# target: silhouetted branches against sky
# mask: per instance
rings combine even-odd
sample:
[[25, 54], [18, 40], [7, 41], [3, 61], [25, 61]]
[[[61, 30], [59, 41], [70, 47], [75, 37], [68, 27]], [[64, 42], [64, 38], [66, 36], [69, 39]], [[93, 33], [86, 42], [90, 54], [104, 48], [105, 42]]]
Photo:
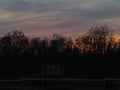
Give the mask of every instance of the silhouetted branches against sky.
[[99, 26], [91, 28], [84, 36], [81, 36], [74, 40], [71, 38], [70, 37], [68, 38], [58, 34], [54, 34], [53, 37], [54, 38], [44, 38], [46, 39], [36, 38], [37, 37], [30, 39], [26, 36], [24, 34], [22, 31], [15, 31], [7, 33], [6, 35], [0, 38], [0, 56], [29, 56], [45, 58], [52, 57], [56, 57], [60, 56], [61, 57], [74, 56], [78, 56], [78, 57], [82, 55], [114, 55], [120, 53], [120, 41], [116, 41], [113, 34], [112, 30], [107, 26], [103, 25], [104, 26]]

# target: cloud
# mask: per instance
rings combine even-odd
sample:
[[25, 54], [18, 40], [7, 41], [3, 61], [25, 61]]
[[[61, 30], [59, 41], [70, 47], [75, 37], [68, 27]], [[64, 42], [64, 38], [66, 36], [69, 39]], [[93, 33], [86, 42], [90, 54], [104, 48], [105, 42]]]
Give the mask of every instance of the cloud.
[[120, 7], [119, 5], [120, 1], [116, 0], [1, 0], [0, 3], [0, 34], [1, 32], [4, 33], [10, 31], [14, 29], [22, 30], [27, 33], [27, 34], [32, 36], [36, 36], [39, 34], [45, 35], [49, 35], [53, 33], [61, 33], [69, 35], [78, 35], [78, 32], [81, 33], [87, 32], [84, 30], [88, 30], [90, 27], [103, 24], [107, 24], [113, 26], [113, 25], [119, 28], [120, 24], [119, 23], [120, 14], [119, 9], [120, 11]]
[[54, 1], [53, 3], [48, 1], [46, 3], [46, 1], [32, 0], [34, 1], [30, 0], [32, 1], [22, 0], [20, 1], [16, 1], [8, 3], [7, 3], [6, 7], [4, 7], [5, 10], [13, 12], [27, 12], [25, 11], [29, 12], [40, 13], [54, 10], [61, 9], [64, 7], [67, 7], [63, 4], [65, 3], [62, 3]]
[[6, 9], [7, 11], [18, 12], [26, 12], [24, 11], [31, 12], [29, 11], [34, 12], [39, 12], [37, 13], [41, 12], [40, 13], [45, 11], [54, 10], [63, 10], [74, 9], [78, 9], [83, 8], [84, 10], [87, 9], [93, 9], [102, 5], [100, 4], [106, 1], [102, 0], [98, 0], [100, 1], [94, 0], [68, 0], [70, 1], [66, 0], [58, 0], [60, 1], [52, 0], [43, 0], [45, 1], [39, 0], [23, 0], [17, 1], [19, 0], [14, 0], [8, 1], [10, 0], [5, 1], [7, 0], [3, 1], [4, 0], [0, 1], [1, 2], [1, 6], [3, 6], [5, 10]]

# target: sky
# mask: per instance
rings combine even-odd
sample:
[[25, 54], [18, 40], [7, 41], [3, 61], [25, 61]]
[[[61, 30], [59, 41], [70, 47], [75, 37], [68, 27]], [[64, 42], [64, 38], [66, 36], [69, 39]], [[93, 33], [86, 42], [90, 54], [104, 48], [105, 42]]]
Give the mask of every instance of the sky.
[[74, 37], [80, 36], [81, 35], [85, 33], [92, 27], [103, 25], [107, 25], [118, 33], [119, 33], [120, 27], [120, 0], [0, 0], [0, 36], [5, 34], [14, 30], [19, 30], [24, 32], [27, 36], [32, 37], [48, 37], [52, 35], [53, 34], [61, 34], [65, 36]]

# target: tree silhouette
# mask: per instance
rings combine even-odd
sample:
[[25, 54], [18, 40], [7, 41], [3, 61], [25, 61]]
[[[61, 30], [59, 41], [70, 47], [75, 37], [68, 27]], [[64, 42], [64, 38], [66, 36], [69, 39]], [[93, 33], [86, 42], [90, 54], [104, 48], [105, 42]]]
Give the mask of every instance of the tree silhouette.
[[7, 55], [5, 56], [9, 56], [11, 51], [11, 46], [12, 42], [11, 38], [9, 34], [7, 34], [7, 35], [1, 38], [0, 41], [0, 55], [2, 56]]
[[62, 35], [55, 34], [54, 33], [53, 38], [50, 43], [52, 44], [50, 44], [51, 46], [52, 51], [56, 54], [63, 51], [65, 47], [66, 39], [67, 38], [60, 36]]
[[49, 56], [50, 52], [50, 47], [49, 43], [50, 45], [49, 38], [44, 38], [41, 42], [41, 47], [40, 47], [42, 54], [41, 52], [42, 56], [46, 57]]
[[41, 42], [40, 38], [33, 38], [30, 42], [30, 52], [29, 50], [30, 55], [37, 56], [40, 54], [40, 48], [39, 50]]
[[23, 32], [19, 31], [13, 31], [12, 33], [8, 33], [4, 36], [2, 37], [0, 43], [1, 41], [0, 45], [1, 43], [1, 49], [3, 53], [2, 55], [12, 56], [19, 55], [23, 55], [23, 54], [27, 48], [29, 43], [28, 39], [24, 34]]
[[[59, 34], [54, 34], [52, 38], [51, 39], [47, 38], [41, 39], [40, 37], [36, 38], [28, 39], [22, 31], [15, 31], [7, 33], [6, 35], [0, 38], [0, 57], [1, 59], [0, 64], [1, 68], [4, 64], [2, 66], [2, 58], [8, 59], [9, 63], [10, 64], [6, 64], [6, 68], [8, 66], [10, 67], [6, 69], [7, 73], [11, 71], [16, 67], [18, 69], [18, 73], [22, 73], [19, 75], [27, 76], [31, 77], [31, 76], [35, 77], [38, 75], [43, 75], [42, 72], [46, 72], [47, 67], [51, 65], [56, 66], [51, 68], [53, 68], [53, 70], [57, 70], [54, 68], [61, 65], [62, 69], [64, 68], [65, 73], [64, 77], [68, 76], [71, 77], [75, 77], [75, 76], [84, 78], [85, 77], [91, 77], [93, 74], [93, 78], [98, 77], [110, 76], [111, 77], [116, 74], [117, 77], [119, 77], [119, 65], [120, 61], [118, 59], [114, 59], [117, 57], [120, 58], [120, 41], [115, 39], [112, 31], [109, 27], [104, 25], [105, 26], [99, 26], [91, 28], [84, 36], [79, 36], [78, 38], [74, 39], [70, 37], [65, 37]], [[49, 75], [47, 76], [45, 77], [49, 77]], [[108, 74], [111, 73], [111, 75]], [[13, 60], [14, 62], [11, 61]]]
[[96, 54], [99, 55], [108, 54], [118, 52], [120, 46], [117, 42], [116, 44], [114, 37], [113, 39], [113, 34], [111, 29], [107, 26], [104, 25], [104, 26], [95, 27], [90, 29], [84, 36], [80, 37], [79, 37], [73, 41], [72, 38], [68, 38], [64, 37], [63, 36], [58, 34], [54, 34], [52, 39], [46, 38], [41, 40], [40, 38], [36, 38], [28, 39], [29, 38], [25, 36], [23, 32], [19, 31], [14, 31], [10, 33], [7, 33], [5, 36], [1, 37], [0, 42], [0, 51], [1, 51], [0, 55], [2, 56], [6, 55], [7, 56], [31, 56], [44, 57], [54, 55], [54, 56], [59, 55], [64, 55], [64, 54], [72, 56], [77, 55], [83, 55], [81, 54], [90, 55]]
[[112, 31], [109, 27], [104, 25], [105, 26], [94, 27], [96, 28], [91, 28], [87, 34], [85, 34], [87, 35], [82, 38], [82, 43], [83, 41], [84, 47], [86, 52], [91, 51], [97, 54], [104, 54], [105, 53], [107, 48], [109, 47], [107, 46], [111, 47], [111, 41], [113, 37], [112, 36]]

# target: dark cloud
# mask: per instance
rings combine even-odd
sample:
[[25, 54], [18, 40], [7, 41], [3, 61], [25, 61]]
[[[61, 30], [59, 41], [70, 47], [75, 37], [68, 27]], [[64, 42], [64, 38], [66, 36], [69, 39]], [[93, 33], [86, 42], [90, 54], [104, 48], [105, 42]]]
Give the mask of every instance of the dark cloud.
[[[61, 30], [60, 31], [60, 32], [67, 31], [69, 33], [81, 31], [85, 30], [89, 28], [98, 24], [107, 24], [105, 23], [110, 24], [113, 26], [112, 24], [114, 23], [114, 26], [120, 27], [119, 26], [120, 20], [119, 22], [120, 16], [120, 14], [119, 9], [120, 11], [120, 7], [119, 5], [120, 1], [116, 0], [58, 0], [60, 1], [56, 0], [1, 0], [0, 3], [0, 30], [4, 30], [7, 31], [7, 29], [12, 28], [10, 29], [19, 28], [25, 30], [23, 31], [28, 31], [32, 32], [34, 30], [42, 32], [49, 31], [53, 32]], [[69, 32], [69, 29], [70, 30], [72, 31]], [[3, 17], [4, 15], [4, 19]], [[112, 21], [113, 19], [113, 23]]]
[[51, 11], [65, 9], [62, 7], [65, 7], [64, 3], [56, 2], [55, 1], [53, 2], [48, 3], [43, 1], [32, 2], [24, 1], [20, 0], [22, 1], [13, 2], [9, 4], [11, 5], [6, 5], [6, 7], [4, 9], [11, 12], [17, 12], [15, 13], [20, 12], [24, 12], [22, 13], [26, 12], [29, 12], [38, 13]]

